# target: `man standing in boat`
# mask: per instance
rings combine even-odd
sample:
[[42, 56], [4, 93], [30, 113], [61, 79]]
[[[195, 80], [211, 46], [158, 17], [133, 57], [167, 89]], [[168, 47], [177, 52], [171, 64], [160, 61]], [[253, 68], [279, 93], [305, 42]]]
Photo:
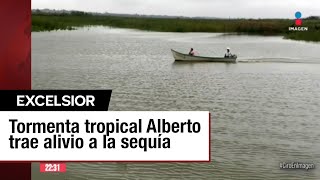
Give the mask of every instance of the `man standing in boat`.
[[232, 57], [232, 55], [230, 51], [230, 48], [228, 46], [227, 51], [225, 54], [225, 58], [226, 58], [229, 57], [227, 58]]
[[189, 55], [194, 56], [195, 53], [192, 47], [189, 52]]

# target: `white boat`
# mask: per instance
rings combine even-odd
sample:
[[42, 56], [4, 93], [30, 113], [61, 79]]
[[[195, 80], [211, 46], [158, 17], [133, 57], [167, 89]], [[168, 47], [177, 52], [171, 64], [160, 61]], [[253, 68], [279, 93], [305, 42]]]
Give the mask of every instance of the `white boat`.
[[184, 54], [176, 51], [172, 49], [171, 49], [173, 56], [176, 62], [177, 61], [194, 62], [218, 62], [235, 63], [238, 56], [234, 55], [231, 57], [210, 57], [196, 56], [192, 56], [188, 54]]

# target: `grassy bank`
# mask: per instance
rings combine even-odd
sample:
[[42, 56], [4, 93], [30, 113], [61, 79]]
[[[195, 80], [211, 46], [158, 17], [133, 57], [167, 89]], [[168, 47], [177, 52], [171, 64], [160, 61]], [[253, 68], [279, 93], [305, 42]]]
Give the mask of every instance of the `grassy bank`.
[[257, 20], [239, 19], [223, 20], [195, 19], [167, 18], [169, 19], [159, 18], [132, 17], [95, 16], [88, 14], [62, 14], [58, 15], [46, 14], [32, 14], [32, 31], [36, 32], [40, 31], [63, 30], [71, 30], [76, 27], [80, 27], [94, 25], [112, 26], [113, 27], [138, 29], [147, 31], [170, 32], [211, 32], [240, 33], [266, 35], [283, 35], [285, 38], [297, 40], [316, 41], [320, 41], [320, 20], [304, 20], [303, 26], [307, 26], [309, 28], [308, 32], [294, 32], [288, 31], [288, 27], [293, 25], [293, 20], [283, 20], [279, 19], [273, 20], [265, 19]]

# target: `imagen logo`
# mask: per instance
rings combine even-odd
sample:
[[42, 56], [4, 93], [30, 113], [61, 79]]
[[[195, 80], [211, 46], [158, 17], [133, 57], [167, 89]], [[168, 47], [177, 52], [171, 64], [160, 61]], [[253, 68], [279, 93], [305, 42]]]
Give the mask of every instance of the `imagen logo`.
[[301, 11], [300, 13], [299, 11], [295, 13], [296, 20], [295, 21], [295, 25], [297, 26], [301, 26], [302, 24], [302, 19], [301, 18], [302, 16]]
[[295, 13], [295, 19], [296, 17], [295, 22], [295, 26], [293, 27], [289, 27], [289, 31], [308, 31], [308, 27], [302, 27], [302, 21], [301, 16], [302, 18], [302, 13], [298, 11]]

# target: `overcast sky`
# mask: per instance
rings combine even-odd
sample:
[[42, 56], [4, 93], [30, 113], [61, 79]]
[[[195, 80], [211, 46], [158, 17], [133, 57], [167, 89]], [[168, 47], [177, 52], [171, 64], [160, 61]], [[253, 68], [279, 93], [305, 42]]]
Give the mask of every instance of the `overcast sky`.
[[135, 14], [162, 15], [194, 16], [220, 17], [243, 18], [294, 18], [294, 13], [299, 10], [302, 14], [302, 17], [306, 17], [312, 15], [320, 15], [320, 0], [32, 0], [32, 9], [42, 9], [46, 8], [51, 9], [56, 9], [77, 10], [93, 12], [105, 12], [114, 13]]

